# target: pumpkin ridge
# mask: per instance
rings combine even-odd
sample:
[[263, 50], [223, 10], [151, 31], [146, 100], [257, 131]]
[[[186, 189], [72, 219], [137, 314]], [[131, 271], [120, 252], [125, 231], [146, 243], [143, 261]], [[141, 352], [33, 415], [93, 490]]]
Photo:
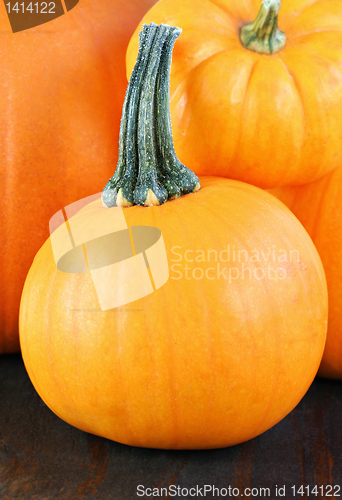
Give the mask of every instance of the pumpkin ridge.
[[319, 200], [316, 206], [316, 210], [315, 214], [313, 218], [314, 223], [310, 232], [310, 237], [311, 237], [313, 241], [315, 241], [319, 225], [318, 224], [318, 220], [320, 216], [322, 209], [323, 206], [325, 202], [325, 192], [328, 192], [329, 185], [330, 185], [333, 179], [333, 175], [327, 175], [325, 181], [324, 189], [321, 190]]
[[[259, 62], [258, 58], [252, 64], [249, 75], [246, 85], [243, 101], [241, 108], [242, 112], [241, 113], [241, 123], [244, 119], [245, 109], [247, 96], [251, 81], [256, 69]], [[243, 137], [243, 130], [241, 126], [239, 128], [239, 138], [236, 142], [235, 150], [233, 155], [232, 158], [232, 163], [236, 162], [239, 155], [239, 151], [241, 150], [241, 144]]]
[[236, 50], [236, 46], [231, 48], [226, 48], [215, 52], [208, 57], [201, 61], [190, 69], [187, 73], [186, 78], [182, 80], [179, 84], [172, 92], [171, 99], [175, 95], [177, 91], [183, 83], [184, 85], [184, 80], [188, 80], [190, 75], [192, 75], [197, 69], [202, 67], [202, 65], [204, 66], [207, 62], [213, 60], [216, 56], [220, 55], [225, 52], [230, 52]]
[[317, 5], [317, 4], [326, 2], [326, 0], [316, 0], [311, 3], [303, 7], [304, 8], [299, 10], [299, 15], [306, 11], [307, 10]]
[[[325, 54], [322, 54], [322, 52], [314, 49], [307, 45], [305, 47], [305, 52], [309, 52], [318, 60], [322, 60], [326, 62], [328, 62], [336, 68], [340, 73], [342, 78], [342, 70], [341, 66], [337, 61]], [[296, 49], [300, 51], [300, 47]], [[342, 31], [341, 29], [341, 33], [342, 35]]]
[[241, 16], [237, 17], [232, 11], [228, 9], [228, 3], [223, 7], [224, 6], [217, 4], [215, 0], [209, 0], [209, 2], [213, 5], [218, 8], [232, 18], [238, 23], [244, 22]]
[[318, 34], [318, 35], [322, 33], [330, 33], [328, 32], [335, 33], [341, 33], [342, 35], [342, 28], [341, 30], [335, 29], [317, 29], [313, 31], [300, 34], [301, 35], [293, 36], [289, 37], [289, 42], [295, 41], [299, 41], [304, 38]]
[[303, 100], [301, 92], [297, 81], [293, 74], [290, 71], [288, 66], [285, 62], [280, 56], [279, 59], [283, 65], [291, 81], [292, 81], [297, 92], [300, 100], [302, 110], [304, 121], [305, 119], [305, 109]]
[[297, 81], [295, 77], [290, 71], [288, 66], [280, 56], [279, 59], [283, 65], [285, 69], [297, 92], [301, 106], [304, 130], [303, 137], [303, 141], [301, 147], [302, 148], [305, 142], [306, 138], [305, 129], [306, 131], [306, 118], [305, 107], [302, 94], [300, 90], [300, 88]]

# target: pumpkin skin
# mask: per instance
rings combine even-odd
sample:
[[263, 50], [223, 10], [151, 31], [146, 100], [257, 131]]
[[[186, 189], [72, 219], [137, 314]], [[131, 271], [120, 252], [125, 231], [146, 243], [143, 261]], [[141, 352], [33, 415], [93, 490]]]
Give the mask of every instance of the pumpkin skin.
[[176, 25], [183, 29], [183, 33], [174, 50], [171, 80], [171, 110], [175, 147], [180, 160], [198, 175], [216, 175], [245, 181], [263, 188], [303, 184], [316, 180], [342, 163], [342, 116], [340, 112], [342, 104], [342, 6], [341, 0], [283, 0], [279, 16], [279, 28], [285, 32], [287, 39], [285, 47], [273, 55], [260, 54], [244, 48], [238, 37], [242, 26], [255, 19], [261, 4], [261, 0], [247, 0], [243, 2], [232, 0], [205, 1], [201, 0], [160, 0], [143, 18], [131, 40], [127, 52], [127, 75], [131, 73], [138, 49], [138, 33], [143, 23], [155, 22]]
[[0, 5], [1, 55], [0, 80], [0, 117], [2, 125], [0, 132], [0, 185], [1, 189], [0, 248], [0, 353], [19, 351], [18, 321], [20, 298], [26, 275], [36, 253], [48, 236], [48, 220], [61, 206], [100, 190], [111, 173], [116, 160], [120, 118], [127, 82], [125, 72], [125, 54], [128, 42], [140, 17], [153, 5], [154, 0], [132, 0], [128, 2], [121, 0], [82, 0], [72, 11], [50, 23], [15, 34], [11, 31], [4, 4]]
[[[274, 425], [292, 410], [306, 392], [318, 369], [325, 342], [327, 318], [327, 295], [325, 277], [320, 258], [308, 235], [293, 214], [276, 198], [257, 188], [240, 182], [217, 178], [201, 178], [201, 190], [156, 207], [134, 207], [123, 209], [128, 226], [155, 226], [161, 230], [169, 260], [170, 276], [166, 284], [150, 295], [117, 309], [101, 311], [90, 274], [68, 274], [57, 270], [49, 239], [39, 251], [25, 281], [20, 310], [20, 338], [23, 358], [29, 375], [39, 395], [58, 416], [79, 429], [130, 445], [155, 448], [178, 449], [214, 448], [232, 445], [252, 438]], [[190, 266], [190, 277], [196, 267], [205, 270], [216, 262], [186, 261], [185, 250], [227, 249], [228, 243], [231, 249], [289, 251], [298, 250], [301, 262], [288, 260], [280, 264], [286, 274], [285, 279], [235, 279], [230, 284], [225, 279], [187, 279], [183, 271], [181, 280], [171, 267], [177, 260], [175, 246], [183, 248], [183, 264]], [[81, 210], [75, 219], [87, 209], [89, 215], [105, 210], [99, 199]], [[236, 261], [221, 266], [236, 267]], [[266, 261], [255, 265], [267, 268]]]
[[341, 319], [342, 301], [341, 287], [342, 275], [342, 169], [338, 168], [320, 180], [302, 187], [277, 189], [272, 192], [287, 205], [300, 220], [312, 238], [319, 252], [325, 269], [328, 286], [329, 302], [329, 313], [327, 341], [319, 373], [323, 377], [342, 379], [342, 323]]

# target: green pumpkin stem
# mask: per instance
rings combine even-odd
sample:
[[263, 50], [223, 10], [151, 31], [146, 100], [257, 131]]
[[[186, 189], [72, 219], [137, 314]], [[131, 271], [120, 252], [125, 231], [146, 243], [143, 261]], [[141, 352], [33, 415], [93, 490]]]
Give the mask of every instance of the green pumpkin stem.
[[180, 28], [152, 23], [144, 26], [139, 35], [139, 53], [126, 92], [121, 121], [119, 144], [119, 156], [116, 171], [103, 190], [102, 197], [103, 204], [108, 207], [140, 205], [144, 206], [159, 205], [171, 199], [196, 191], [200, 188], [199, 178], [179, 161], [174, 148], [171, 125], [170, 104], [170, 75], [173, 45], [181, 32]]
[[281, 0], [264, 0], [259, 11], [255, 21], [247, 24], [241, 29], [240, 38], [242, 45], [246, 48], [253, 51], [264, 54], [273, 54], [281, 50], [285, 46], [286, 40], [286, 35], [278, 27], [278, 16], [281, 4]]

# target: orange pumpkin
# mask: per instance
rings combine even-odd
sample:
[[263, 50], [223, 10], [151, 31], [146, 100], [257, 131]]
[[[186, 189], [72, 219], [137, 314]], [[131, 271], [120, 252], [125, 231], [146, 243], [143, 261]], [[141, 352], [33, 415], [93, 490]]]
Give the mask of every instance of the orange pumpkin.
[[[325, 342], [327, 318], [327, 293], [323, 267], [312, 241], [294, 215], [276, 198], [256, 187], [236, 181], [212, 177], [201, 179], [201, 190], [197, 177], [179, 162], [173, 148], [169, 112], [161, 114], [169, 98], [167, 82], [172, 45], [179, 32], [176, 28], [150, 26], [144, 28], [137, 65], [127, 91], [122, 118], [118, 167], [99, 199], [87, 205], [69, 219], [68, 228], [60, 226], [38, 252], [25, 282], [20, 309], [20, 336], [23, 358], [29, 375], [37, 391], [49, 407], [64, 420], [83, 430], [130, 445], [160, 448], [213, 448], [231, 445], [250, 439], [275, 424], [294, 408], [309, 387], [319, 366]], [[143, 231], [161, 233], [166, 250], [146, 249], [137, 237]], [[137, 298], [141, 290], [140, 272], [144, 272], [146, 290]], [[170, 264], [157, 272], [163, 254]], [[133, 274], [134, 267], [139, 260], [139, 274]], [[121, 223], [109, 231], [106, 224]], [[69, 230], [73, 235], [74, 248], [70, 243]]]
[[18, 320], [20, 297], [25, 278], [35, 254], [48, 236], [48, 220], [62, 205], [100, 189], [112, 170], [112, 164], [116, 159], [120, 114], [127, 82], [125, 74], [125, 53], [129, 39], [139, 19], [155, 0], [96, 0], [82, 0], [71, 12], [49, 23], [15, 34], [11, 31], [4, 3], [0, 3], [1, 58], [0, 75], [0, 117], [1, 121], [0, 140], [1, 157], [0, 162], [1, 211], [0, 226], [1, 235], [0, 244], [0, 353], [19, 351]]
[[274, 194], [284, 202], [300, 220], [312, 238], [320, 254], [326, 273], [329, 297], [329, 310], [328, 333], [326, 345], [321, 365], [318, 373], [324, 377], [342, 379], [342, 322], [341, 318], [342, 304], [342, 295], [341, 291], [342, 273], [342, 169], [338, 168], [318, 181], [301, 187], [274, 190]]
[[184, 33], [175, 50], [171, 80], [171, 109], [175, 146], [180, 159], [199, 175], [217, 175], [245, 181], [264, 188], [307, 183], [319, 178], [342, 163], [342, 24], [342, 2], [338, 0], [283, 0], [279, 16], [279, 30], [277, 23], [280, 0], [265, 0], [260, 10], [260, 0], [186, 0], [160, 0], [143, 18], [129, 45], [127, 53], [127, 70], [129, 75], [133, 67], [138, 49], [138, 32], [143, 23], [155, 22], [180, 26]]

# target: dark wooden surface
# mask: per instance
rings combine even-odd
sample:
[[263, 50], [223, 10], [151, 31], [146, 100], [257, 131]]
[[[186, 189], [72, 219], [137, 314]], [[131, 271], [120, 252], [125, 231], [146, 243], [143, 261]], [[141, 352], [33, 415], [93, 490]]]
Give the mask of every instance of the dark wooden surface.
[[[120, 500], [157, 497], [137, 496], [137, 486], [160, 488], [174, 485], [186, 488], [214, 485], [219, 488], [239, 487], [240, 499], [245, 488], [270, 488], [270, 497], [259, 494], [258, 498], [282, 498], [275, 493], [276, 486], [286, 486], [286, 498], [342, 498], [342, 488], [339, 495], [293, 495], [291, 487], [310, 486], [342, 485], [342, 382], [317, 379], [296, 409], [276, 426], [257, 438], [246, 443], [230, 448], [206, 451], [172, 451], [141, 449], [123, 445], [79, 431], [62, 421], [47, 408], [35, 391], [27, 375], [20, 355], [0, 357], [0, 499], [47, 500], [74, 500], [84, 498], [100, 500]], [[235, 498], [232, 496], [213, 496], [208, 492], [206, 498]], [[177, 495], [171, 498], [203, 498]]]

